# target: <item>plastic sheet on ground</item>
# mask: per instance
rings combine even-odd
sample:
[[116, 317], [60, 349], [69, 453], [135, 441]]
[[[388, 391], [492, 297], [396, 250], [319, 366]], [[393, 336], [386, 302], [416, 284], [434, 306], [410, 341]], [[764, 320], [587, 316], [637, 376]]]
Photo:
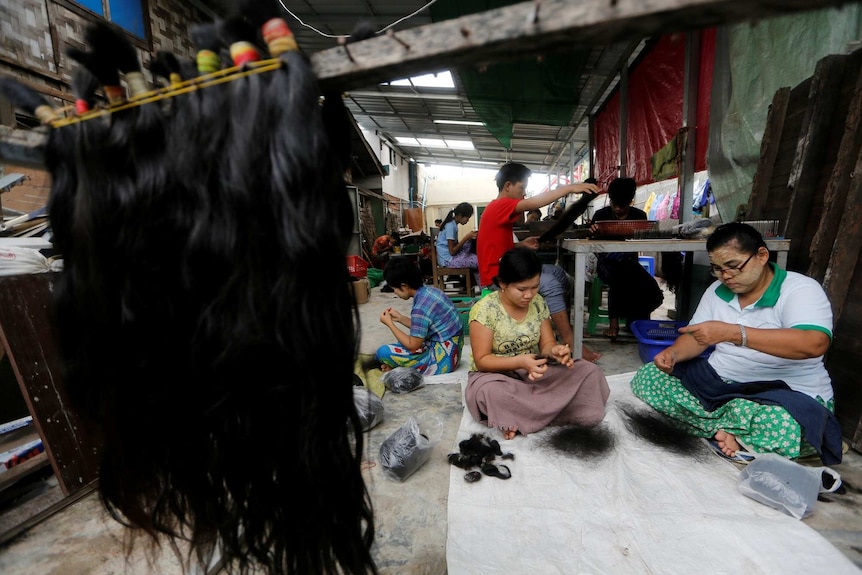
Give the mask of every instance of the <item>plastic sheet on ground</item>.
[[692, 455], [671, 454], [627, 431], [620, 405], [649, 410], [628, 388], [633, 372], [609, 377], [611, 395], [604, 423], [615, 438], [615, 448], [603, 458], [582, 459], [556, 451], [546, 444], [556, 428], [502, 442], [501, 434], [473, 421], [465, 408], [453, 449], [473, 433], [487, 433], [500, 440], [502, 449], [516, 454], [511, 466], [512, 478], [504, 482], [487, 477], [477, 483], [466, 483], [463, 469], [451, 467], [448, 503], [447, 565], [449, 575], [511, 575], [515, 573], [597, 574], [788, 573], [859, 574], [852, 562], [817, 532], [800, 521], [742, 495], [738, 489], [739, 468], [706, 451]]

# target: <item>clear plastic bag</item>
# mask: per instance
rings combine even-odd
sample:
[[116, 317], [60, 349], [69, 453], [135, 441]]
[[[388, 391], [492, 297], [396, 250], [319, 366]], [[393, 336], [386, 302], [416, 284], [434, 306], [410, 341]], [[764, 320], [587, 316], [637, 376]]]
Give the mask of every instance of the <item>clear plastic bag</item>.
[[439, 440], [443, 425], [438, 421], [427, 421], [423, 424], [415, 417], [411, 416], [404, 424], [380, 445], [379, 459], [383, 470], [386, 476], [397, 481], [403, 481], [414, 473], [429, 460], [433, 448]]
[[384, 405], [381, 399], [367, 388], [363, 386], [354, 386], [353, 390], [355, 407], [361, 423], [363, 431], [368, 431], [380, 423], [384, 420]]
[[406, 367], [398, 367], [384, 373], [382, 380], [386, 388], [394, 393], [404, 393], [409, 392], [424, 386], [424, 377], [418, 370]]
[[[806, 517], [812, 513], [820, 491], [835, 491], [841, 484], [840, 476], [835, 471], [825, 467], [807, 467], [776, 454], [760, 454], [741, 471], [737, 487], [741, 493], [757, 501], [779, 510], [798, 519]], [[824, 478], [827, 474], [832, 480], [827, 488], [823, 487]]]

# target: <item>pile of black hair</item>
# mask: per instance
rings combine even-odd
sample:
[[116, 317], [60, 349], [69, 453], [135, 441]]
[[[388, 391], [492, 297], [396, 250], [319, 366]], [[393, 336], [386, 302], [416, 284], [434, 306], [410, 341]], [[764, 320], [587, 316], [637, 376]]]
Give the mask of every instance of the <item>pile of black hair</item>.
[[595, 427], [588, 428], [577, 426], [566, 426], [555, 428], [544, 439], [545, 445], [559, 452], [584, 459], [595, 460], [608, 455], [615, 448], [616, 441], [613, 433], [605, 423]]
[[632, 433], [665, 450], [684, 455], [700, 455], [706, 452], [700, 439], [675, 426], [670, 419], [655, 411], [648, 411], [623, 403], [618, 403], [618, 409], [624, 417], [624, 422], [627, 429]]
[[[353, 375], [357, 346], [358, 314], [348, 284], [346, 253], [352, 229], [352, 210], [344, 181], [347, 123], [339, 120], [340, 98], [329, 98], [330, 120], [325, 120], [321, 92], [306, 54], [293, 50], [280, 54], [281, 68], [52, 129], [45, 153], [53, 184], [49, 205], [56, 250], [64, 257], [64, 269], [57, 278], [53, 309], [65, 385], [75, 408], [100, 439], [99, 495], [109, 512], [136, 534], [146, 534], [154, 546], [187, 547], [186, 564], [207, 564], [218, 554], [230, 573], [377, 573], [370, 551], [374, 538], [373, 512], [360, 468], [364, 437], [353, 399]], [[121, 81], [140, 89], [138, 55], [118, 29], [102, 22], [86, 29], [87, 48], [68, 52], [118, 104]], [[243, 2], [227, 20], [197, 27], [195, 36], [219, 54], [228, 43], [246, 41], [261, 49], [259, 25], [242, 13]], [[45, 103], [36, 94], [12, 81], [3, 81], [2, 95], [31, 112]], [[155, 71], [188, 75], [187, 69], [161, 54]], [[82, 96], [94, 102], [92, 90], [81, 83]], [[133, 103], [141, 90], [133, 89], [125, 96]]]
[[493, 463], [497, 456], [505, 460], [514, 460], [514, 455], [510, 453], [503, 453], [498, 441], [490, 438], [483, 434], [472, 434], [469, 438], [459, 442], [459, 452], [447, 454], [447, 459], [450, 464], [468, 471], [464, 479], [469, 482], [475, 482], [482, 477], [475, 471], [470, 471], [477, 467], [483, 474], [504, 479], [511, 479], [511, 471], [507, 465], [500, 465]]

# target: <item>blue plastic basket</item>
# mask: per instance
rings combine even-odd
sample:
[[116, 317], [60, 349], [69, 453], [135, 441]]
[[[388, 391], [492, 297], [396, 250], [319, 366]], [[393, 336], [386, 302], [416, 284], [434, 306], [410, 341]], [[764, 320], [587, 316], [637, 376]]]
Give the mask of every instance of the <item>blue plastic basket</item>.
[[[678, 329], [688, 324], [684, 322], [667, 320], [663, 321], [651, 320], [636, 320], [629, 326], [639, 343], [639, 356], [644, 363], [651, 362], [656, 354], [668, 347], [680, 336]], [[712, 345], [699, 356], [707, 359], [714, 348]]]

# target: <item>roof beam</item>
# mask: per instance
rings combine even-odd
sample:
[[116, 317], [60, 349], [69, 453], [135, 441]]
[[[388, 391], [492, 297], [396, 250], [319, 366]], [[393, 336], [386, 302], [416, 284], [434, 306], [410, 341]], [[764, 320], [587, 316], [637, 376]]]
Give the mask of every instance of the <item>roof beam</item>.
[[672, 32], [708, 27], [735, 22], [755, 21], [768, 17], [849, 4], [848, 0], [656, 0], [649, 2], [638, 0], [618, 0], [609, 4], [606, 0], [544, 0], [540, 3], [530, 1], [409, 29], [312, 54], [312, 65], [321, 83], [329, 88], [346, 90], [376, 84], [387, 80], [470, 65], [521, 58], [531, 53], [546, 53], [581, 47], [588, 48], [597, 44], [610, 44]]
[[459, 101], [468, 101], [467, 97], [454, 93], [443, 93], [419, 92], [409, 91], [411, 92], [385, 90], [381, 89], [380, 91], [370, 90], [352, 90], [347, 92], [347, 96], [353, 99], [358, 98], [372, 98], [405, 99], [438, 100]]

